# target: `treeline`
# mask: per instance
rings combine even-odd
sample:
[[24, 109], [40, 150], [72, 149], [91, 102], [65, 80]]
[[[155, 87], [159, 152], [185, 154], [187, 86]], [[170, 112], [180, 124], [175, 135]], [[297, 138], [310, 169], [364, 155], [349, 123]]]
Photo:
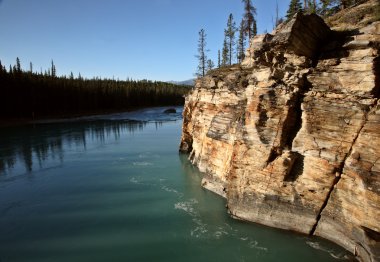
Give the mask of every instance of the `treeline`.
[[[247, 41], [257, 34], [256, 9], [251, 0], [242, 0], [244, 11], [239, 27], [237, 27], [232, 13], [228, 16], [227, 23], [224, 33], [224, 39], [222, 49], [218, 50], [217, 66], [218, 68], [232, 65], [235, 61], [239, 63], [243, 61], [246, 44], [250, 41]], [[196, 76], [201, 77], [205, 76], [206, 73], [215, 67], [215, 63], [207, 57], [207, 52], [209, 51], [206, 47], [207, 43], [206, 39], [207, 35], [204, 29], [199, 30], [198, 53], [196, 57], [198, 60], [198, 65], [196, 73]], [[238, 32], [238, 39], [236, 42], [236, 36]]]
[[18, 57], [15, 66], [10, 66], [8, 70], [0, 63], [0, 118], [37, 118], [47, 116], [66, 116], [74, 114], [91, 113], [125, 110], [140, 107], [172, 105], [180, 105], [184, 103], [184, 95], [189, 91], [191, 87], [163, 82], [144, 80], [128, 80], [124, 81], [109, 79], [102, 79], [97, 77], [92, 79], [86, 79], [80, 76], [74, 77], [72, 73], [70, 76], [57, 76], [55, 66], [53, 61], [50, 70], [38, 73], [32, 71], [32, 63], [29, 71], [22, 70]]
[[321, 16], [326, 17], [332, 15], [340, 10], [347, 8], [354, 5], [366, 2], [367, 0], [309, 0], [303, 0], [301, 3], [301, 0], [291, 0], [289, 6], [286, 17], [287, 20], [291, 19], [295, 13], [300, 12], [311, 14], [309, 13], [315, 13]]
[[[65, 127], [65, 123], [56, 124], [57, 128], [52, 129], [44, 125], [40, 126], [28, 126], [22, 129], [6, 129], [1, 132], [0, 143], [5, 150], [0, 150], [0, 175], [10, 173], [14, 167], [18, 166], [18, 162], [25, 167], [25, 170], [29, 173], [38, 168], [46, 168], [44, 161], [49, 165], [50, 160], [64, 161], [65, 153], [65, 147], [82, 149], [86, 151], [86, 145], [89, 141], [104, 141], [110, 133], [115, 141], [120, 139], [120, 133], [133, 133], [137, 131], [141, 131], [146, 127], [147, 123], [134, 121], [97, 121], [90, 124], [86, 122], [77, 123], [69, 128]], [[160, 123], [156, 123], [156, 127], [159, 126]]]

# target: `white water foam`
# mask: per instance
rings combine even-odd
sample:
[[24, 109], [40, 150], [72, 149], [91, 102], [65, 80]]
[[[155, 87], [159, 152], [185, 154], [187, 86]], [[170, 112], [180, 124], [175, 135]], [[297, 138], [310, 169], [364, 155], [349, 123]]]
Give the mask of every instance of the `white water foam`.
[[313, 248], [317, 250], [320, 250], [328, 253], [334, 258], [340, 260], [349, 260], [350, 258], [346, 255], [341, 253], [337, 254], [332, 251], [331, 249], [321, 246], [322, 245], [318, 242], [308, 241], [306, 241], [306, 244]]
[[228, 232], [227, 232], [222, 229], [217, 231], [214, 233], [215, 238], [218, 239], [219, 239], [225, 235], [228, 235]]
[[191, 199], [183, 202], [179, 202], [175, 204], [175, 209], [183, 210], [184, 211], [188, 214], [193, 217], [192, 221], [194, 222], [195, 226], [190, 232], [191, 237], [199, 238], [204, 237], [209, 231], [206, 224], [202, 221], [199, 214], [196, 210], [194, 206], [198, 204], [198, 201], [195, 199]]
[[191, 229], [190, 235], [193, 237], [199, 238], [203, 237], [208, 231], [207, 226], [205, 223], [204, 224], [200, 218], [194, 218], [192, 219], [196, 226], [192, 231]]
[[135, 166], [152, 166], [153, 164], [154, 163], [146, 162], [133, 162], [132, 164]]
[[269, 250], [265, 247], [262, 247], [257, 244], [260, 244], [256, 241], [250, 241], [249, 243], [249, 247], [252, 248], [264, 251], [268, 251]]
[[183, 198], [183, 193], [180, 192], [172, 188], [170, 188], [166, 186], [161, 186], [161, 190], [162, 189], [167, 192], [176, 194], [177, 195], [181, 198], [182, 196]]
[[139, 184], [140, 182], [134, 177], [132, 177], [129, 181], [134, 184]]
[[174, 205], [175, 209], [183, 210], [184, 211], [190, 215], [192, 216], [196, 216], [197, 214], [194, 208], [194, 205], [199, 203], [198, 202], [196, 199], [190, 199], [189, 201], [179, 202]]
[[160, 155], [149, 153], [151, 152], [146, 152], [148, 153], [143, 153], [138, 155], [138, 156], [140, 159], [151, 158], [149, 159], [154, 158], [160, 158]]

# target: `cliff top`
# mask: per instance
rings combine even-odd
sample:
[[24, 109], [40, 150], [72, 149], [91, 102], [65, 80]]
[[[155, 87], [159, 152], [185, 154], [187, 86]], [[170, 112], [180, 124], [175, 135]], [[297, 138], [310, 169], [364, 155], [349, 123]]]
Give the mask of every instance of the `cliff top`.
[[380, 20], [380, 0], [370, 0], [365, 2], [343, 10], [325, 19], [325, 22], [330, 26], [332, 30], [340, 31], [357, 29], [365, 26], [373, 22]]

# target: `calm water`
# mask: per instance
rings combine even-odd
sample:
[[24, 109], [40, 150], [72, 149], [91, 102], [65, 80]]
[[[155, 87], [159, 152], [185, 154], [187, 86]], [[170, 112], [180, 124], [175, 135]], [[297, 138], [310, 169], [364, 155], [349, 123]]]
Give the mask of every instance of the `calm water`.
[[186, 156], [177, 154], [181, 130], [180, 114], [170, 116], [162, 114], [162, 107], [131, 113], [80, 119], [76, 121], [49, 123], [0, 129], [0, 261], [198, 261], [326, 261], [349, 260], [348, 254], [342, 249], [326, 241], [233, 220], [226, 213], [224, 200], [200, 187], [201, 174], [187, 162]]

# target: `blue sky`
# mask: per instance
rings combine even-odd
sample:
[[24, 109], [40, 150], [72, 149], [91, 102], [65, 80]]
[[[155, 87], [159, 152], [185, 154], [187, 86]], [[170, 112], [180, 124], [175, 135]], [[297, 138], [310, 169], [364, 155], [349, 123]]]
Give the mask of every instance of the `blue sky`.
[[[29, 61], [33, 63], [34, 71], [44, 70], [50, 67], [51, 59], [55, 63], [58, 75], [69, 75], [71, 71], [76, 75], [80, 72], [82, 76], [90, 78], [95, 76], [124, 79], [128, 77], [133, 79], [174, 80], [178, 81], [193, 78], [197, 64], [196, 55], [199, 29], [204, 28], [207, 34], [207, 47], [210, 51], [207, 56], [217, 62], [217, 50], [222, 48], [223, 34], [229, 13], [233, 14], [238, 26], [243, 12], [243, 6], [240, 0], [60, 0], [0, 0], [0, 59], [3, 65], [15, 64], [16, 57], [20, 57], [22, 68], [29, 69]], [[257, 9], [258, 33], [272, 30], [272, 18], [275, 17], [276, 0], [252, 0]], [[280, 16], [284, 16], [289, 3], [289, 0], [278, 0]]]

